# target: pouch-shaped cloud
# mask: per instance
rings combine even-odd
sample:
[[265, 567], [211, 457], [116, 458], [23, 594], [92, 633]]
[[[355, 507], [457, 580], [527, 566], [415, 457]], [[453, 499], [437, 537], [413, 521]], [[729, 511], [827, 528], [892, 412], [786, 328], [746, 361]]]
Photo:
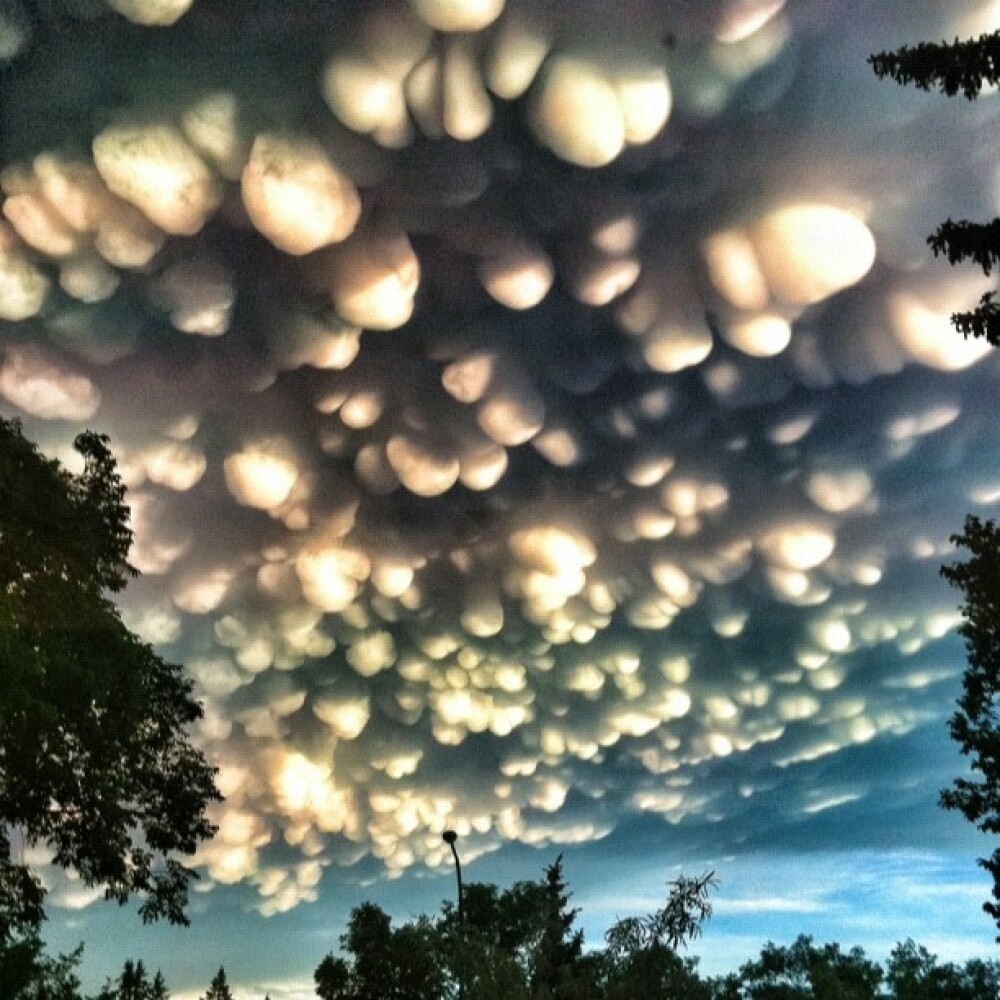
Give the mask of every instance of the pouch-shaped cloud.
[[93, 147], [95, 165], [111, 191], [140, 209], [154, 223], [168, 233], [179, 235], [192, 235], [199, 231], [220, 203], [222, 192], [218, 181], [176, 128], [165, 124], [133, 125], [110, 126], [94, 138]]
[[548, 293], [554, 279], [554, 269], [547, 255], [539, 248], [526, 243], [508, 244], [486, 255], [479, 264], [479, 272], [482, 283], [489, 295], [502, 305], [518, 310], [529, 309], [537, 305]]
[[220, 336], [228, 330], [236, 295], [233, 276], [229, 268], [215, 257], [204, 255], [185, 259], [171, 265], [159, 276], [152, 289], [154, 302], [168, 312], [173, 326], [181, 332], [209, 336]]
[[334, 695], [322, 695], [312, 704], [312, 710], [319, 719], [328, 726], [337, 737], [343, 739], [354, 739], [363, 731], [370, 717], [369, 699], [365, 696], [341, 697]]
[[451, 488], [458, 479], [460, 468], [459, 459], [442, 451], [429, 442], [424, 442], [411, 435], [394, 435], [386, 444], [386, 458], [402, 484], [413, 493], [422, 496], [437, 496]]
[[0, 370], [0, 392], [7, 400], [27, 413], [41, 418], [81, 421], [91, 418], [100, 406], [101, 393], [90, 379], [65, 367], [57, 361], [32, 348], [12, 347], [6, 350]]
[[286, 453], [281, 443], [266, 441], [229, 456], [224, 463], [224, 467], [227, 486], [239, 503], [265, 510], [271, 510], [280, 506], [288, 497], [299, 476], [299, 471], [295, 463]]
[[343, 240], [352, 232], [360, 214], [360, 200], [351, 180], [335, 168], [320, 146], [310, 140], [265, 134], [255, 140], [242, 175], [242, 193], [247, 212], [256, 227], [280, 249], [296, 255], [309, 253], [325, 245]]
[[51, 283], [44, 273], [33, 264], [26, 254], [18, 252], [13, 246], [6, 248], [0, 242], [0, 319], [16, 322], [30, 318], [39, 312], [48, 294]]
[[420, 279], [419, 262], [406, 235], [386, 236], [368, 233], [360, 233], [334, 251], [320, 264], [327, 275], [334, 308], [343, 319], [360, 327], [377, 330], [391, 330], [402, 326], [411, 316]]
[[155, 26], [163, 26], [175, 23], [191, 6], [194, 0], [106, 0], [110, 6], [137, 24]]
[[539, 140], [560, 157], [577, 165], [591, 167], [605, 166], [616, 158], [624, 147], [626, 139], [625, 117], [613, 84], [595, 65], [582, 59], [562, 56], [552, 59], [544, 71], [533, 97], [531, 122]]
[[[864, 71], [869, 15], [845, 33], [831, 8], [758, 0], [622, 5], [485, 0], [375, 0], [361, 4], [123, 3], [94, 26], [57, 33], [38, 4], [29, 22], [4, 65], [0, 317], [4, 337], [0, 396], [47, 452], [65, 457], [84, 425], [108, 432], [129, 488], [140, 580], [125, 594], [129, 618], [191, 672], [207, 710], [197, 734], [221, 769], [220, 836], [198, 856], [209, 884], [247, 882], [264, 914], [312, 900], [325, 871], [366, 857], [387, 872], [452, 863], [440, 832], [458, 829], [466, 861], [513, 840], [542, 845], [602, 836], [640, 809], [681, 825], [692, 846], [777, 842], [789, 821], [839, 819], [860, 787], [840, 776], [844, 750], [872, 779], [863, 801], [891, 824], [900, 785], [919, 786], [924, 757], [887, 753], [940, 722], [956, 671], [954, 600], [937, 576], [959, 510], [991, 514], [997, 498], [996, 353], [951, 331], [948, 315], [975, 302], [981, 284], [927, 260], [923, 233], [967, 196], [970, 218], [996, 199], [994, 162], [972, 122], [991, 122], [992, 104], [896, 106]], [[980, 2], [881, 5], [878, 30], [947, 38]], [[913, 151], [926, 135], [945, 137], [925, 159]]]
[[498, 96], [507, 100], [515, 100], [527, 92], [551, 48], [551, 40], [543, 29], [531, 23], [517, 13], [512, 12], [501, 21], [495, 34], [486, 62], [485, 70], [486, 82], [490, 90]]
[[369, 560], [364, 554], [355, 550], [340, 548], [320, 548], [303, 552], [295, 561], [295, 569], [302, 586], [304, 596], [318, 608], [330, 612], [343, 611], [351, 605], [357, 595], [360, 583], [368, 577], [371, 569]]
[[736, 44], [748, 38], [760, 30], [773, 18], [781, 12], [785, 5], [785, 0], [742, 0], [742, 2], [730, 4], [724, 15], [716, 36], [722, 42], [728, 44]]
[[392, 147], [406, 145], [411, 137], [402, 81], [362, 57], [347, 53], [339, 53], [331, 58], [324, 72], [322, 83], [324, 96], [331, 110], [346, 126], [358, 132], [372, 135], [380, 144]]
[[411, 7], [428, 25], [437, 30], [447, 32], [475, 32], [484, 29], [499, 17], [505, 6], [505, 0], [410, 0]]
[[906, 351], [916, 360], [926, 365], [946, 371], [962, 370], [976, 363], [988, 354], [991, 349], [985, 340], [966, 337], [956, 343], [951, 323], [951, 315], [960, 308], [959, 303], [972, 299], [982, 282], [967, 280], [958, 282], [932, 296], [929, 303], [926, 295], [901, 292], [891, 297], [890, 306], [894, 334]]
[[813, 569], [821, 564], [834, 552], [835, 540], [832, 534], [821, 525], [805, 523], [780, 525], [761, 538], [758, 544], [761, 551], [766, 557], [779, 566], [792, 570], [801, 571]]
[[772, 211], [754, 227], [752, 238], [761, 268], [773, 294], [781, 300], [796, 305], [810, 305], [856, 283], [871, 269], [876, 253], [875, 240], [866, 225], [851, 213], [828, 205], [796, 204]]

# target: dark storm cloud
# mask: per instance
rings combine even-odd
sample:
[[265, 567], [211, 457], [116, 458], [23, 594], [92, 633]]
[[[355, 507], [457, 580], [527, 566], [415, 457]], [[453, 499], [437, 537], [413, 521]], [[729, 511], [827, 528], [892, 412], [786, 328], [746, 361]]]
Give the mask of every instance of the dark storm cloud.
[[795, 830], [833, 844], [844, 815], [875, 826], [890, 814], [917, 843], [921, 733], [942, 720], [962, 654], [945, 640], [958, 618], [937, 570], [962, 510], [991, 510], [1000, 498], [994, 356], [952, 335], [948, 317], [981, 283], [927, 259], [922, 234], [941, 216], [992, 209], [998, 184], [988, 142], [995, 98], [958, 110], [876, 86], [863, 67], [868, 50], [916, 36], [972, 32], [990, 4], [863, 9], [863, 28], [838, 29], [850, 3], [634, 3], [610, 26], [603, 4], [436, 2], [290, 5], [54, 2], [0, 6], [3, 221], [0, 225], [1, 395], [47, 449], [68, 459], [71, 437], [85, 424], [109, 431], [131, 490], [141, 579], [125, 598], [128, 623], [189, 668], [207, 705], [200, 737], [221, 768], [220, 836], [200, 856], [210, 884], [252, 881], [267, 915], [317, 897], [324, 869], [375, 856], [390, 873], [448, 861], [439, 833], [458, 828], [469, 859], [506, 845], [590, 842], [649, 815], [679, 826], [693, 845], [766, 844]]

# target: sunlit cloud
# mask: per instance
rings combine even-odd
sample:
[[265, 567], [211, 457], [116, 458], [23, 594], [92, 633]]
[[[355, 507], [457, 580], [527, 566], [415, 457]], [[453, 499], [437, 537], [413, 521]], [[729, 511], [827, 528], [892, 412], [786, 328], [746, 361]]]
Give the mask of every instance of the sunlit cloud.
[[[200, 43], [219, 11], [197, 0], [114, 0], [80, 44], [88, 65], [112, 67], [117, 82], [80, 86], [78, 67], [41, 25], [0, 29], [0, 60], [7, 60], [0, 236], [0, 396], [48, 451], [63, 457], [84, 425], [108, 432], [128, 486], [141, 580], [125, 594], [126, 621], [189, 671], [207, 711], [196, 736], [220, 769], [219, 835], [197, 855], [205, 889], [244, 886], [257, 913], [273, 917], [314, 901], [342, 869], [400, 875], [450, 865], [440, 833], [455, 828], [469, 862], [511, 845], [582, 845], [645, 822], [681, 830], [694, 846], [769, 836], [892, 805], [922, 764], [883, 761], [948, 714], [942, 694], [958, 672], [955, 600], [936, 575], [964, 509], [996, 513], [995, 352], [952, 331], [949, 316], [982, 293], [982, 281], [926, 259], [925, 222], [958, 210], [947, 190], [967, 191], [972, 207], [996, 194], [991, 158], [952, 150], [916, 158], [908, 121], [888, 121], [868, 159], [879, 84], [862, 78], [869, 42], [779, 0], [631, 6], [612, 19], [600, 5], [506, 4], [499, 0], [392, 0], [267, 14], [234, 6], [225, 41]], [[720, 914], [819, 914], [829, 901], [766, 890], [734, 896]], [[958, 18], [899, 9], [883, 23], [936, 36]], [[302, 56], [287, 66], [262, 39], [276, 26]], [[92, 897], [72, 886], [52, 895], [58, 905], [85, 906]], [[920, 124], [931, 135], [950, 114], [943, 106]], [[814, 59], [815, 33], [832, 45], [825, 60]], [[963, 0], [961, 18], [980, 17], [984, 5]]]

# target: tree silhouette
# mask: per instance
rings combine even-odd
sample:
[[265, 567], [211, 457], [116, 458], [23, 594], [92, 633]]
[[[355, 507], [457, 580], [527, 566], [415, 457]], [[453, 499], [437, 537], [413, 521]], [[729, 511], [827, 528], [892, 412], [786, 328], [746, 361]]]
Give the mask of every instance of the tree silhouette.
[[350, 982], [350, 971], [346, 961], [330, 953], [325, 956], [314, 973], [315, 991], [320, 1000], [337, 1000], [345, 996]]
[[32, 931], [16, 939], [0, 942], [0, 996], [5, 1000], [79, 1000], [80, 983], [76, 971], [82, 956], [83, 946], [79, 946], [71, 953], [53, 958], [45, 954], [43, 944], [37, 931]]
[[[971, 101], [979, 95], [984, 85], [996, 85], [1000, 80], [1000, 30], [971, 40], [921, 44], [871, 56], [869, 60], [879, 78], [888, 77], [901, 84], [912, 84], [924, 90], [938, 89], [949, 97], [961, 93]], [[1000, 218], [984, 223], [946, 220], [927, 240], [936, 256], [944, 255], [952, 265], [969, 260], [981, 267], [987, 277], [1000, 262]], [[1000, 346], [1000, 304], [996, 299], [996, 291], [984, 294], [975, 310], [953, 314], [952, 320], [957, 330], [965, 336], [980, 337], [995, 346]]]
[[463, 893], [463, 918], [460, 922], [453, 902], [444, 902], [439, 919], [422, 916], [393, 929], [389, 915], [371, 902], [355, 908], [340, 942], [347, 959], [327, 954], [314, 972], [317, 996], [324, 1000], [442, 1000], [459, 997], [469, 1000], [621, 1000], [641, 996], [646, 1000], [709, 1000], [708, 986], [698, 977], [695, 960], [678, 958], [673, 947], [693, 937], [711, 911], [707, 894], [716, 884], [712, 873], [696, 878], [680, 878], [670, 884], [667, 906], [642, 918], [627, 918], [609, 932], [607, 950], [584, 953], [582, 932], [575, 926], [578, 910], [569, 906], [570, 895], [559, 856], [537, 881], [520, 881], [502, 891], [492, 884], [466, 883]]
[[573, 995], [566, 992], [571, 986], [574, 972], [579, 963], [583, 948], [583, 932], [573, 927], [579, 910], [568, 906], [570, 895], [562, 870], [562, 854], [545, 870], [542, 899], [542, 931], [531, 969], [531, 988], [534, 996], [553, 998]]
[[816, 947], [809, 936], [800, 935], [790, 947], [783, 947], [767, 942], [758, 960], [747, 963], [740, 969], [739, 976], [741, 991], [739, 995], [749, 1000], [877, 1000], [883, 972], [878, 964], [869, 960], [861, 949], [855, 948], [845, 954], [836, 943]]
[[170, 1000], [169, 993], [162, 972], [158, 970], [151, 985], [149, 996], [149, 1000]]
[[993, 1000], [1000, 995], [1000, 963], [971, 959], [962, 968], [952, 963], [939, 964], [935, 956], [922, 946], [908, 940], [896, 945], [888, 959], [885, 978], [892, 1000]]
[[[950, 730], [962, 753], [971, 758], [971, 770], [980, 777], [958, 779], [942, 793], [941, 802], [945, 808], [957, 810], [986, 834], [1000, 834], [1000, 530], [994, 521], [983, 522], [973, 516], [968, 516], [962, 533], [952, 537], [953, 542], [972, 553], [968, 561], [943, 567], [942, 575], [965, 595], [962, 610], [965, 620], [958, 630], [965, 641], [968, 659], [957, 709], [950, 722]], [[978, 863], [993, 877], [993, 902], [986, 901], [983, 907], [1000, 928], [1000, 851], [999, 847]]]
[[124, 963], [121, 973], [116, 980], [108, 979], [103, 988], [93, 1000], [170, 1000], [163, 973], [158, 970], [151, 982], [142, 960], [134, 961], [128, 958]]
[[218, 971], [211, 981], [209, 988], [202, 1000], [234, 1000], [228, 984], [224, 968], [220, 967]]
[[393, 929], [390, 916], [375, 904], [367, 902], [352, 909], [347, 930], [340, 940], [341, 946], [351, 957], [350, 963], [329, 953], [313, 973], [317, 996], [324, 1000], [438, 1000], [445, 995], [446, 972], [441, 952], [441, 939], [432, 922], [426, 916]]
[[85, 885], [100, 885], [121, 904], [137, 893], [142, 917], [183, 923], [189, 881], [196, 876], [175, 857], [190, 853], [215, 830], [204, 815], [207, 803], [218, 798], [211, 767], [188, 741], [186, 728], [202, 715], [180, 667], [166, 663], [127, 629], [107, 593], [121, 591], [134, 572], [126, 559], [132, 541], [124, 490], [105, 437], [82, 433], [74, 443], [84, 460], [84, 472], [74, 476], [24, 438], [19, 423], [0, 420], [0, 672], [5, 680], [0, 687], [0, 943], [38, 927], [43, 917], [43, 890], [29, 867], [15, 860], [12, 847], [42, 843], [52, 851], [54, 864], [75, 871]]
[[[945, 567], [941, 573], [965, 594], [965, 623], [960, 630], [965, 639], [970, 661], [963, 677], [963, 693], [950, 723], [951, 735], [982, 780], [959, 779], [941, 794], [942, 806], [958, 810], [984, 833], [1000, 833], [1000, 640], [1000, 537], [992, 521], [985, 524], [971, 516], [966, 519], [964, 533], [952, 537], [952, 541], [971, 550], [974, 556], [967, 564]], [[875, 74], [927, 90], [935, 88], [950, 97], [960, 92], [972, 101], [986, 86], [1000, 83], [1000, 30], [965, 41], [920, 44], [870, 56]], [[984, 224], [947, 220], [927, 239], [935, 255], [944, 255], [952, 265], [969, 259], [989, 275], [1000, 263], [1000, 217]], [[965, 336], [981, 337], [1000, 347], [1000, 307], [995, 292], [987, 292], [976, 309], [951, 316], [955, 327]], [[993, 876], [993, 901], [983, 905], [1000, 928], [1000, 847], [979, 863]]]

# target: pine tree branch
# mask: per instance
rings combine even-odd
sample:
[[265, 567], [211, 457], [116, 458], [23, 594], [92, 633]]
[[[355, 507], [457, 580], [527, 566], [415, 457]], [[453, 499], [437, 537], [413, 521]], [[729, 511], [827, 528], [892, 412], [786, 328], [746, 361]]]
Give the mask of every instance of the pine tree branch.
[[938, 89], [949, 97], [961, 92], [970, 100], [977, 97], [985, 84], [996, 85], [1000, 80], [1000, 30], [961, 42], [957, 37], [953, 43], [921, 43], [913, 47], [904, 46], [895, 51], [878, 53], [868, 58], [878, 78], [889, 77], [903, 85], [911, 83], [923, 90]]
[[997, 292], [990, 292], [983, 295], [977, 308], [972, 311], [952, 314], [951, 320], [956, 329], [966, 338], [982, 338], [995, 347], [1000, 347], [1000, 304], [996, 300]]
[[936, 256], [944, 255], [952, 265], [970, 259], [981, 266], [985, 274], [989, 276], [993, 267], [1000, 262], [1000, 217], [987, 223], [972, 223], [964, 220], [955, 222], [950, 219], [940, 225], [936, 232], [926, 239]]

